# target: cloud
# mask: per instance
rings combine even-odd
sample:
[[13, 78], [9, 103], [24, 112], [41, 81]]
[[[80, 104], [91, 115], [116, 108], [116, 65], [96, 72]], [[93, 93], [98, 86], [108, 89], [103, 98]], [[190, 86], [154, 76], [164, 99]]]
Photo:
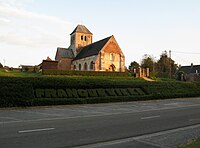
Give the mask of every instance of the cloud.
[[60, 23], [69, 24], [69, 23], [60, 19], [56, 17], [42, 14], [40, 14], [28, 11], [20, 7], [12, 6], [14, 5], [9, 5], [9, 3], [7, 4], [2, 4], [2, 6], [0, 2], [0, 15], [3, 16], [1, 15], [8, 17], [16, 18], [21, 19], [35, 19], [44, 21], [48, 21], [52, 23]]
[[[0, 0], [0, 27], [1, 25], [0, 34], [0, 42], [6, 44], [11, 45], [22, 46], [26, 46], [30, 48], [39, 47], [49, 47], [56, 46], [56, 44], [62, 44], [64, 45], [66, 33], [70, 31], [71, 29], [71, 23], [64, 20], [56, 17], [43, 14], [40, 14], [33, 12], [24, 9], [23, 0], [19, 2], [20, 1], [14, 0]], [[32, 2], [34, 1], [29, 1]]]
[[49, 56], [53, 59], [55, 56], [57, 46], [58, 47], [67, 47], [69, 44], [69, 39], [65, 39], [72, 29], [72, 24], [64, 19], [63, 19], [45, 14], [41, 14], [25, 9], [27, 5], [31, 5], [35, 0], [0, 0], [0, 52], [1, 50], [0, 59], [0, 63], [2, 59], [6, 59], [6, 65], [14, 67], [18, 67], [21, 64], [35, 65], [41, 63], [42, 60]]
[[0, 18], [0, 22], [7, 23], [11, 22], [10, 21], [9, 19], [4, 18]]

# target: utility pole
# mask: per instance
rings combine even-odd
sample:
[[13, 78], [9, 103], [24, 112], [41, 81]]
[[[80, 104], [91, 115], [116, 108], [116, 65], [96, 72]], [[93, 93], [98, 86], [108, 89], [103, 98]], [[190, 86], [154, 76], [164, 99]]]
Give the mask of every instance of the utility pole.
[[169, 64], [170, 76], [170, 80], [171, 78], [172, 71], [171, 62], [171, 50], [169, 50]]
[[5, 63], [6, 61], [7, 60], [3, 59], [4, 63], [4, 67], [5, 67]]

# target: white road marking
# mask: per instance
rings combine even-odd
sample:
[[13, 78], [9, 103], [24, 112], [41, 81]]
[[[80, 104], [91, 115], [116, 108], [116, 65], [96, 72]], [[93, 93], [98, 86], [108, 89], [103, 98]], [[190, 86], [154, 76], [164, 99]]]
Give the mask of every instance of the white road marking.
[[197, 119], [190, 119], [189, 121], [191, 122], [196, 121], [200, 121], [200, 118], [195, 118]]
[[[144, 139], [158, 136], [174, 133], [181, 131], [193, 129], [198, 128], [200, 128], [200, 124], [197, 125], [189, 126], [175, 129], [169, 130], [164, 131], [150, 134], [139, 136], [133, 137], [122, 139], [110, 141], [97, 143], [96, 144], [82, 145], [84, 146], [72, 147], [75, 148], [99, 148], [105, 146], [110, 146], [112, 145], [125, 143], [135, 141], [143, 142], [146, 143], [142, 140]], [[161, 146], [151, 143], [148, 142], [148, 144], [160, 147]]]
[[178, 105], [182, 102], [178, 103], [180, 102], [175, 102], [177, 103], [173, 103], [163, 104], [167, 106], [174, 105]]
[[136, 113], [144, 112], [155, 111], [165, 110], [178, 109], [190, 107], [195, 107], [200, 106], [200, 104], [194, 104], [192, 105], [188, 105], [176, 107], [166, 107], [153, 109], [149, 109], [137, 111], [124, 112], [110, 113], [106, 113], [91, 115], [74, 116], [64, 117], [49, 118], [45, 118], [30, 120], [31, 119], [16, 121], [6, 121], [0, 122], [0, 124], [18, 123], [23, 122], [31, 122], [46, 121], [61, 120], [72, 119], [83, 118], [98, 117], [106, 116], [119, 115], [125, 114]]
[[13, 117], [0, 117], [0, 118], [5, 119], [16, 120], [18, 121], [21, 120]]
[[54, 130], [56, 128], [45, 128], [41, 129], [36, 129], [28, 130], [18, 131], [18, 133], [23, 133], [36, 132], [45, 131]]
[[15, 112], [25, 113], [36, 114], [44, 115], [51, 116], [62, 116], [58, 114], [54, 114], [52, 113], [53, 114], [40, 112], [34, 111], [30, 111], [22, 110], [24, 111], [20, 110], [16, 110]]
[[151, 119], [154, 118], [159, 118], [161, 116], [157, 115], [159, 116], [152, 116], [146, 117], [142, 117], [141, 120]]

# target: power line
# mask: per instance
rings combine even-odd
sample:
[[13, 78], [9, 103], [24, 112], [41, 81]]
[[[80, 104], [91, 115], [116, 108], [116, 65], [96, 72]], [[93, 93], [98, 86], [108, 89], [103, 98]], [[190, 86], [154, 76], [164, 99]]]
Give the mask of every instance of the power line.
[[200, 53], [187, 52], [174, 51], [170, 51], [174, 53], [189, 54], [200, 54]]
[[[187, 52], [175, 51], [171, 51], [173, 52], [173, 56], [178, 58], [178, 61], [181, 61], [185, 63], [192, 63], [196, 61], [200, 61], [199, 60], [200, 53], [196, 52]], [[190, 57], [189, 59], [187, 58]], [[184, 57], [183, 55], [184, 53]], [[192, 55], [192, 59], [191, 57]]]
[[192, 62], [185, 59], [180, 56], [176, 55], [174, 55], [172, 56], [179, 60], [185, 63], [189, 63]]

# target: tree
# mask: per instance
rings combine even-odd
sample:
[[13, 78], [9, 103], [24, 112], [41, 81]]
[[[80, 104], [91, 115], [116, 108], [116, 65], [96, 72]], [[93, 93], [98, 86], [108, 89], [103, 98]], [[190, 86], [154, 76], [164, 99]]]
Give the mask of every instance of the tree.
[[130, 63], [129, 70], [130, 72], [134, 72], [134, 69], [139, 69], [140, 65], [135, 61], [134, 61]]
[[0, 62], [0, 68], [3, 68], [3, 66]]
[[167, 51], [165, 51], [161, 54], [160, 58], [156, 64], [156, 71], [157, 71], [159, 76], [162, 77], [167, 77], [169, 78], [174, 75], [176, 71], [178, 66], [177, 65], [176, 63], [175, 65], [175, 61], [168, 57]]
[[150, 72], [153, 72], [154, 71], [155, 59], [153, 58], [154, 57], [146, 54], [145, 54], [141, 62], [141, 67], [144, 68], [149, 68]]

